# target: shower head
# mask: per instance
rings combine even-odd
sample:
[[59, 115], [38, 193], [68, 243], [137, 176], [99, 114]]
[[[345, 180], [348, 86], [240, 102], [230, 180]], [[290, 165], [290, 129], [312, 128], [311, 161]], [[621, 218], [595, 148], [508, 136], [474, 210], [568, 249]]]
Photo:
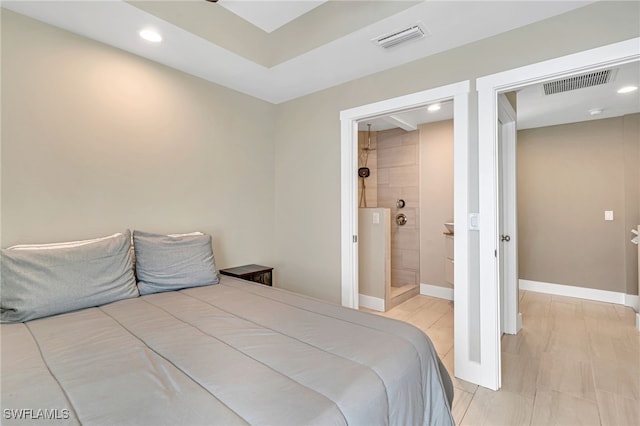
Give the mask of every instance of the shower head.
[[367, 135], [368, 142], [366, 147], [362, 148], [363, 151], [373, 151], [376, 149], [371, 147], [371, 123], [367, 123], [368, 128]]

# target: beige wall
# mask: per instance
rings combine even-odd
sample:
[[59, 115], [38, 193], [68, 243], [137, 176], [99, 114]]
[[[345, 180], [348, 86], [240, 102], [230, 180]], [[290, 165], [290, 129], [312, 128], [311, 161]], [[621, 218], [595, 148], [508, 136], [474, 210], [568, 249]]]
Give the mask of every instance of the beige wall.
[[[518, 131], [518, 228], [519, 274], [521, 279], [599, 289], [632, 294], [637, 294], [637, 257], [628, 256], [629, 249], [635, 248], [630, 242], [630, 223], [638, 224], [638, 148], [640, 137], [637, 126], [639, 114], [630, 116]], [[604, 210], [614, 210], [614, 221], [604, 221]], [[635, 161], [627, 161], [628, 153], [635, 148]]]
[[[419, 131], [406, 132], [400, 128], [393, 129], [377, 132], [377, 143], [378, 207], [389, 208], [391, 213], [391, 285], [395, 287], [419, 284], [420, 265], [419, 220]], [[407, 218], [407, 224], [400, 226], [396, 223], [395, 218], [397, 214], [405, 214]], [[405, 207], [400, 209], [396, 207], [396, 201], [402, 198], [405, 202]]]
[[216, 259], [220, 267], [256, 262], [278, 266], [273, 251], [274, 156], [273, 139], [274, 106], [116, 49], [2, 9], [2, 245], [67, 240], [99, 236], [129, 228], [161, 232], [205, 231], [213, 234]]
[[[535, 24], [441, 53], [282, 104], [277, 107], [277, 121], [275, 131], [275, 253], [284, 262], [280, 270], [281, 282], [284, 287], [339, 303], [341, 298], [340, 143], [339, 111], [365, 104], [465, 80], [475, 81], [477, 77], [640, 36], [640, 2], [599, 2]], [[477, 115], [476, 97], [473, 86], [470, 99], [471, 127], [470, 156], [470, 208], [477, 208], [477, 124], [473, 117]], [[478, 285], [478, 266], [471, 256], [470, 285]], [[471, 238], [472, 251], [478, 240]]]
[[420, 137], [420, 222], [421, 226], [420, 243], [420, 283], [445, 287], [452, 287], [445, 279], [446, 250], [444, 233], [446, 229], [444, 223], [453, 221], [454, 206], [453, 201], [454, 192], [453, 183], [454, 162], [453, 157], [453, 120], [424, 124], [419, 127]]

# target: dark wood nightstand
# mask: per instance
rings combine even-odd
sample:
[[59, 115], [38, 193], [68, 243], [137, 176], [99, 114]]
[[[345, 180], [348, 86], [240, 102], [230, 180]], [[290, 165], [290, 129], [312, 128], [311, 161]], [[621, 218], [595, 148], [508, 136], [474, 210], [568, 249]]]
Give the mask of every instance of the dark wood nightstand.
[[235, 267], [222, 269], [218, 272], [222, 274], [270, 286], [273, 284], [272, 277], [272, 272], [274, 268], [271, 267], [253, 264], [246, 265]]

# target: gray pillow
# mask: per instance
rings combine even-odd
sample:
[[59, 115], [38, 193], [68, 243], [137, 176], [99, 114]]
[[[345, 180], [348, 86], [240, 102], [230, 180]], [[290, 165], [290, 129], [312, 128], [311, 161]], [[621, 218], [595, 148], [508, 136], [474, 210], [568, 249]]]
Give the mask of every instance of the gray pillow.
[[210, 235], [200, 234], [164, 235], [134, 231], [133, 235], [136, 260], [136, 273], [138, 280], [138, 288], [141, 295], [192, 287], [214, 284], [219, 282], [212, 249], [212, 239]]
[[54, 245], [32, 246], [21, 246], [1, 250], [0, 265], [1, 279], [0, 322], [21, 322], [37, 318], [104, 304], [123, 299], [139, 296], [132, 268], [130, 230], [122, 233], [100, 239]]

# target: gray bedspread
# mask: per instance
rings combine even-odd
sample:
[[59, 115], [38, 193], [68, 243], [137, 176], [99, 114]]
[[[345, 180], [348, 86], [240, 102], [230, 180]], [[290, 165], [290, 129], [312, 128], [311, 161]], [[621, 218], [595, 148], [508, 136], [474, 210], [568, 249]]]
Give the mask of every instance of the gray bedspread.
[[2, 424], [75, 424], [202, 425], [207, 424], [304, 425], [350, 424], [355, 425], [453, 425], [450, 409], [452, 384], [429, 339], [418, 329], [401, 322], [332, 305], [300, 295], [223, 276], [220, 284], [172, 292], [155, 294], [23, 323], [1, 325], [1, 390]]

